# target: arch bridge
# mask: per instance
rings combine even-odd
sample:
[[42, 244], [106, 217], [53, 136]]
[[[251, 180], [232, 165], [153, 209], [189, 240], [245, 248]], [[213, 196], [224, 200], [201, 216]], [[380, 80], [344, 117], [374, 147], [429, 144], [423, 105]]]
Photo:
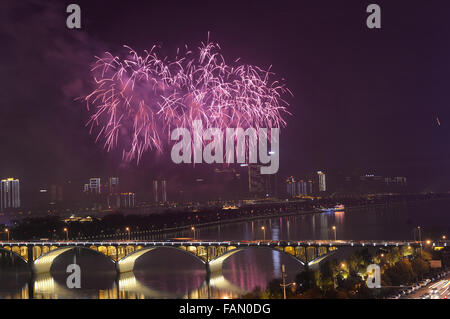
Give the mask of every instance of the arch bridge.
[[18, 242], [0, 242], [0, 258], [16, 256], [26, 262], [35, 273], [44, 273], [49, 272], [53, 263], [57, 257], [66, 252], [78, 248], [91, 250], [106, 257], [116, 265], [116, 270], [121, 273], [133, 271], [136, 261], [142, 256], [156, 249], [173, 249], [181, 251], [193, 256], [206, 266], [208, 274], [220, 275], [223, 262], [232, 255], [246, 249], [253, 248], [261, 248], [274, 250], [287, 255], [294, 259], [303, 267], [311, 266], [333, 254], [340, 248], [345, 247], [398, 247], [407, 246], [411, 249], [417, 249], [427, 245], [435, 247], [447, 247], [448, 241], [434, 242], [404, 241], [333, 241], [321, 240], [299, 241], [211, 241], [192, 240], [145, 241], [128, 241], [64, 241], [56, 242], [40, 241]]

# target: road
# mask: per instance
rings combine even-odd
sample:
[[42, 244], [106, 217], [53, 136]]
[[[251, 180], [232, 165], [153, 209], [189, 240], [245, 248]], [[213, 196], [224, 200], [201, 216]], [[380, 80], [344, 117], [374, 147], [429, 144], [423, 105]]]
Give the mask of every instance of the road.
[[433, 294], [434, 298], [431, 299], [448, 299], [450, 296], [450, 274], [445, 277], [435, 282], [429, 284], [425, 287], [421, 288], [414, 292], [402, 298], [407, 299], [421, 299], [422, 296], [428, 293], [433, 293], [431, 292], [435, 291], [435, 294]]

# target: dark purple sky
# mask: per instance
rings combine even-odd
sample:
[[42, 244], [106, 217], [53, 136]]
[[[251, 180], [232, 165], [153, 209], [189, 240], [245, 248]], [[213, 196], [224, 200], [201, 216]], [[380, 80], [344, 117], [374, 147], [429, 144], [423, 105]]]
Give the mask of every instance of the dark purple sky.
[[[145, 183], [154, 175], [169, 175], [176, 171], [165, 161], [151, 154], [145, 156], [142, 164], [122, 164], [118, 154], [107, 154], [84, 127], [88, 115], [83, 104], [73, 98], [87, 93], [90, 87], [89, 66], [105, 49], [115, 53], [125, 43], [138, 50], [148, 49], [159, 43], [170, 53], [186, 44], [194, 48], [211, 33], [211, 39], [221, 44], [223, 55], [229, 60], [241, 57], [245, 62], [266, 68], [272, 65], [272, 70], [285, 79], [293, 94], [287, 128], [281, 132], [280, 173], [284, 175], [301, 175], [317, 169], [350, 173], [356, 170], [384, 175], [406, 176], [423, 184], [423, 190], [449, 189], [450, 157], [448, 144], [450, 115], [448, 109], [450, 97], [450, 26], [448, 1], [364, 1], [358, 0], [320, 1], [89, 1], [0, 1], [0, 38], [2, 45], [0, 52], [0, 128], [0, 177], [15, 176], [31, 187], [67, 179], [82, 180], [91, 176], [124, 175], [134, 184]], [[70, 3], [80, 4], [82, 12], [82, 31], [68, 30], [65, 26], [65, 6]], [[378, 3], [382, 10], [382, 30], [370, 30], [365, 26], [366, 8], [369, 3]], [[441, 122], [440, 128], [436, 122], [437, 115]]]

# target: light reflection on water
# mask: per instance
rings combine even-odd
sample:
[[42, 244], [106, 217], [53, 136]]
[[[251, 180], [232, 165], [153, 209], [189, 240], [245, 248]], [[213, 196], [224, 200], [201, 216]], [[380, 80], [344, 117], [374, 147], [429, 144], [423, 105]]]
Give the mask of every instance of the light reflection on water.
[[[99, 281], [97, 274], [89, 274], [89, 286], [81, 289], [68, 289], [65, 284], [66, 274], [41, 275], [30, 280], [23, 274], [6, 272], [0, 268], [0, 298], [86, 298], [106, 298], [110, 299], [145, 298], [235, 298], [258, 287], [264, 289], [271, 279], [280, 277], [281, 265], [286, 264], [287, 278], [291, 282], [302, 269], [296, 261], [276, 251], [258, 248], [245, 250], [230, 257], [224, 262], [223, 275], [211, 278], [207, 283], [205, 266], [193, 258], [182, 253], [174, 255], [173, 251], [157, 250], [144, 256], [137, 262], [135, 272], [105, 278], [101, 284], [96, 285]], [[394, 206], [390, 208], [377, 208], [348, 210], [342, 212], [282, 217], [244, 222], [196, 229], [196, 237], [209, 240], [259, 240], [264, 238], [263, 225], [265, 229], [267, 239], [279, 240], [334, 239], [334, 234], [330, 227], [336, 226], [337, 239], [400, 239], [409, 240], [413, 239], [412, 229], [417, 225], [421, 225], [423, 229], [431, 228], [448, 227], [450, 220], [448, 201], [438, 201], [405, 206]], [[139, 237], [134, 239], [164, 239], [193, 236], [188, 230], [180, 232], [149, 237]], [[441, 230], [448, 233], [448, 229]]]

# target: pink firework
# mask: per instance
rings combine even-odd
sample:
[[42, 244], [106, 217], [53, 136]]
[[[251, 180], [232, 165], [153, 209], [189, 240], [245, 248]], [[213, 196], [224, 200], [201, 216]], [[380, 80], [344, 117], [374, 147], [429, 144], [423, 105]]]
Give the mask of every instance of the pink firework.
[[97, 140], [104, 140], [105, 148], [109, 151], [118, 147], [122, 148], [123, 158], [128, 161], [135, 159], [139, 160], [144, 152], [152, 149], [162, 152], [172, 130], [181, 127], [193, 130], [193, 120], [201, 120], [204, 128], [265, 128], [282, 127], [286, 124], [283, 118], [288, 104], [283, 97], [292, 93], [277, 81], [270, 81], [273, 73], [255, 66], [239, 64], [237, 59], [234, 65], [227, 65], [222, 55], [218, 53], [220, 49], [219, 44], [208, 42], [200, 46], [196, 52], [189, 51], [186, 46], [186, 52], [183, 57], [176, 57], [172, 62], [167, 58], [159, 58], [154, 47], [141, 56], [129, 47], [125, 46], [129, 51], [126, 57], [114, 56], [108, 52], [99, 57], [91, 70], [97, 87], [85, 98], [88, 108], [92, 113], [87, 125], [93, 131], [94, 127], [98, 127]]

